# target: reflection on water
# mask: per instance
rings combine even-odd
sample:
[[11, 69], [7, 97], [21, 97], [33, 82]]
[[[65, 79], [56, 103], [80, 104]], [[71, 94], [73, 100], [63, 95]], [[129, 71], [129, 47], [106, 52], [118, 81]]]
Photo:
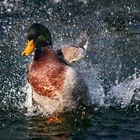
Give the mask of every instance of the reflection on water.
[[64, 117], [65, 121], [63, 123], [53, 124], [48, 123], [47, 118], [43, 116], [44, 117], [38, 116], [31, 117], [28, 121], [28, 128], [27, 126], [29, 133], [29, 137], [32, 138], [43, 138], [47, 140], [49, 139], [52, 140], [69, 140], [71, 136], [72, 133], [74, 133], [78, 132], [83, 129], [83, 130], [91, 126], [91, 122], [87, 115], [82, 116], [77, 114], [69, 113], [65, 114], [64, 114], [60, 117]]

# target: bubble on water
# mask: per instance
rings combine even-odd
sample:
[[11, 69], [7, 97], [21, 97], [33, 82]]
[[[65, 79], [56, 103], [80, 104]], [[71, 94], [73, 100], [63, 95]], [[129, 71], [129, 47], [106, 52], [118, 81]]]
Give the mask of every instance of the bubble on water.
[[78, 2], [84, 2], [82, 3], [87, 4], [89, 0], [78, 0]]
[[60, 0], [52, 0], [53, 3], [60, 3], [62, 1]]

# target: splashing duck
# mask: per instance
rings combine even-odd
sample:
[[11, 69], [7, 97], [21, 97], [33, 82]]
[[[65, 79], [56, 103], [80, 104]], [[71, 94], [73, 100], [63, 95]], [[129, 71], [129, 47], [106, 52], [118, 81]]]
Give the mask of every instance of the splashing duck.
[[[38, 105], [40, 111], [47, 112], [52, 116], [58, 116], [55, 114], [59, 114], [63, 112], [68, 111], [76, 110], [82, 102], [83, 103], [87, 103], [89, 99], [87, 93], [88, 93], [88, 89], [84, 81], [76, 70], [70, 66], [69, 67], [69, 63], [80, 59], [83, 57], [84, 49], [86, 48], [70, 46], [66, 46], [63, 48], [56, 51], [53, 49], [52, 42], [51, 34], [50, 32], [44, 25], [36, 23], [31, 26], [28, 30], [28, 34], [26, 47], [24, 51], [22, 53], [23, 56], [27, 56], [30, 55], [34, 50], [34, 53], [33, 62], [29, 65], [27, 78], [30, 85], [32, 89], [32, 97], [33, 101]], [[54, 119], [50, 118], [50, 121], [58, 122], [61, 120], [55, 117]], [[85, 42], [84, 44], [86, 44], [87, 40], [88, 39], [85, 39], [81, 42]]]

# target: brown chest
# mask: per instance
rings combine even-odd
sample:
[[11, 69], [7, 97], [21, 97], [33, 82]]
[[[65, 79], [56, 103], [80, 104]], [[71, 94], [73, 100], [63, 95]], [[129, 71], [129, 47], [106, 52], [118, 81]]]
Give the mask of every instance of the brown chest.
[[66, 69], [64, 65], [56, 64], [48, 64], [44, 65], [32, 65], [29, 71], [28, 76], [28, 81], [31, 85], [32, 87], [35, 91], [37, 93], [40, 95], [49, 97], [53, 97], [56, 96], [57, 91], [61, 91], [62, 87], [63, 88], [66, 72], [65, 68]]

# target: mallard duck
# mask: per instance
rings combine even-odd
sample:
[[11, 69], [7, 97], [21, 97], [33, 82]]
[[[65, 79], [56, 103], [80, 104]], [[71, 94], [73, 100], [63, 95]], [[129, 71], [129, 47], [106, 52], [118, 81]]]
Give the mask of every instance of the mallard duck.
[[[39, 107], [40, 110], [44, 112], [48, 112], [50, 115], [62, 113], [62, 112], [76, 110], [81, 103], [86, 103], [89, 101], [88, 94], [88, 89], [84, 81], [79, 74], [73, 67], [69, 66], [68, 62], [69, 60], [65, 62], [61, 58], [60, 60], [59, 53], [61, 52], [65, 59], [66, 56], [63, 50], [56, 51], [53, 49], [51, 33], [50, 32], [44, 25], [36, 23], [37, 24], [30, 25], [32, 26], [28, 29], [27, 38], [27, 42], [25, 50], [22, 53], [23, 56], [27, 56], [34, 52], [33, 62], [29, 65], [28, 70], [27, 78], [30, 85], [32, 89], [32, 97], [34, 101]], [[80, 49], [82, 48], [81, 46]], [[80, 58], [79, 56], [78, 59]]]

